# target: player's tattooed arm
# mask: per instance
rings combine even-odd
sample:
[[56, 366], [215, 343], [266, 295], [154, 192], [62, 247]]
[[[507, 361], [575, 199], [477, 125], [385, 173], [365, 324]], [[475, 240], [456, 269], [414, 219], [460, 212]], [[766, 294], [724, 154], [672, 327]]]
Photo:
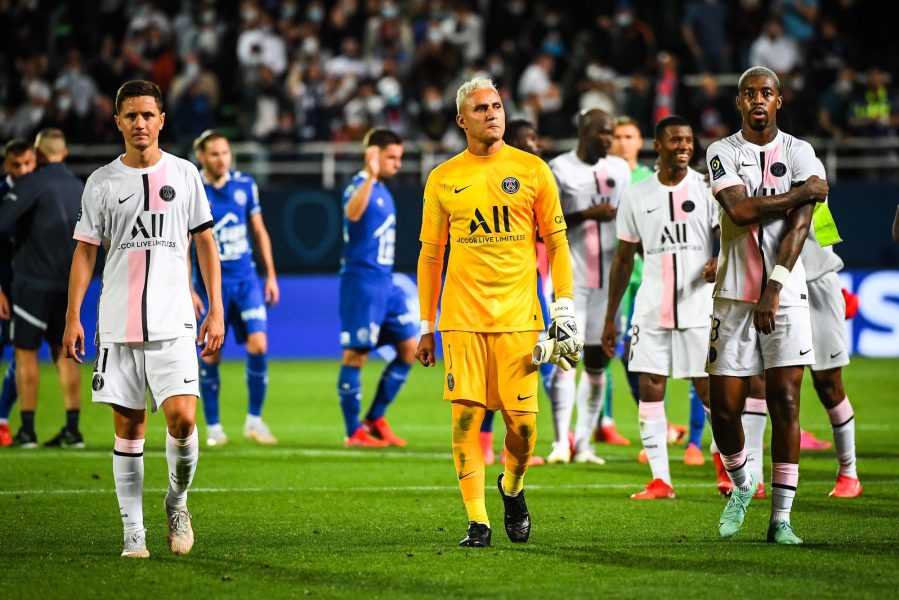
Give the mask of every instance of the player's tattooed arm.
[[85, 353], [84, 333], [80, 318], [81, 306], [95, 267], [98, 250], [98, 246], [78, 241], [72, 259], [69, 284], [65, 331], [62, 341], [67, 358], [72, 358], [78, 363], [82, 362], [81, 358]]
[[766, 196], [748, 196], [744, 185], [734, 185], [722, 189], [714, 196], [723, 208], [735, 225], [742, 226], [750, 225], [775, 216], [781, 216], [793, 209], [807, 204], [826, 201], [829, 190], [828, 182], [814, 175], [806, 180], [802, 185], [796, 186], [782, 194]]
[[634, 258], [640, 243], [629, 242], [619, 239], [618, 246], [610, 271], [609, 277], [608, 300], [604, 328], [602, 336], [602, 345], [604, 350], [609, 357], [613, 357], [615, 353], [615, 346], [617, 335], [616, 317], [621, 301], [630, 279], [634, 265]]
[[[778, 247], [776, 264], [792, 271], [805, 243], [812, 220], [814, 206], [807, 204], [789, 212], [787, 219], [787, 230]], [[756, 329], [763, 334], [770, 334], [775, 328], [774, 318], [779, 306], [779, 295], [783, 285], [778, 281], [769, 279], [754, 309], [753, 321]]]

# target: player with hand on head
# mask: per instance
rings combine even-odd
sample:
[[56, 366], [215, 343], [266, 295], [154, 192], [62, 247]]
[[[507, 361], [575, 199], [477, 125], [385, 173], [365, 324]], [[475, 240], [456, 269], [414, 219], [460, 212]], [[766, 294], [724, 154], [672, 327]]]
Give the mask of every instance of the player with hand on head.
[[721, 248], [715, 287], [707, 371], [710, 375], [710, 395], [713, 435], [735, 488], [719, 521], [719, 536], [729, 538], [739, 532], [758, 482], [748, 469], [741, 415], [747, 397], [749, 380], [753, 375], [766, 374], [766, 401], [772, 417], [772, 508], [767, 539], [778, 544], [802, 544], [789, 519], [798, 482], [800, 390], [804, 367], [815, 363], [805, 270], [800, 256], [811, 222], [815, 202], [824, 202], [829, 188], [811, 145], [779, 130], [775, 119], [783, 101], [778, 75], [764, 67], [753, 67], [744, 72], [739, 81], [736, 103], [744, 121], [740, 132], [713, 143], [706, 151], [713, 193], [721, 207]]
[[[552, 463], [571, 462], [601, 464], [606, 462], [596, 455], [591, 445], [591, 439], [599, 419], [606, 387], [605, 371], [610, 359], [602, 349], [602, 329], [608, 295], [608, 275], [617, 245], [615, 226], [616, 212], [620, 199], [630, 184], [631, 172], [628, 163], [621, 158], [607, 155], [613, 139], [613, 120], [603, 110], [591, 109], [578, 116], [578, 143], [576, 149], [561, 155], [549, 162], [557, 183], [571, 246], [575, 289], [574, 293], [577, 327], [584, 337], [584, 371], [576, 386], [576, 369], [557, 369], [553, 377], [551, 397], [555, 430], [555, 439], [547, 462]], [[570, 420], [576, 402], [578, 408], [573, 454], [569, 437]]]
[[[168, 467], [168, 489], [164, 502], [168, 525], [168, 544], [173, 554], [188, 554], [195, 541], [186, 499], [197, 466], [199, 446], [195, 420], [199, 372], [194, 343], [203, 346], [202, 356], [212, 355], [221, 347], [224, 332], [219, 255], [211, 229], [213, 221], [201, 178], [194, 165], [159, 149], [158, 137], [165, 121], [161, 91], [155, 83], [137, 80], [124, 83], [117, 92], [115, 121], [124, 138], [125, 153], [91, 174], [86, 184], [74, 237], [78, 241], [72, 261], [63, 344], [68, 355], [80, 364], [86, 348], [80, 313], [101, 244], [106, 252], [96, 331], [97, 352], [92, 382], [93, 401], [112, 406], [115, 432], [113, 470], [118, 504], [124, 528], [124, 557], [148, 557], [143, 516], [144, 445], [148, 388], [153, 412], [163, 409], [167, 427], [165, 450]], [[192, 234], [209, 301], [209, 313], [198, 329], [192, 303], [188, 271], [188, 249]]]
[[[278, 442], [261, 416], [268, 384], [267, 357], [267, 307], [276, 305], [280, 296], [273, 259], [271, 242], [262, 216], [257, 185], [250, 175], [231, 169], [232, 157], [229, 141], [224, 135], [211, 130], [203, 133], [194, 141], [194, 150], [202, 168], [201, 174], [214, 222], [212, 229], [221, 261], [222, 297], [226, 328], [233, 326], [238, 343], [245, 344], [247, 351], [246, 378], [248, 393], [248, 408], [243, 432], [245, 437], [261, 444], [274, 444]], [[200, 358], [200, 390], [207, 427], [207, 446], [223, 445], [228, 439], [219, 420], [219, 405], [221, 348], [214, 353]], [[207, 311], [208, 301], [200, 272], [194, 268], [192, 286], [193, 304], [198, 321]], [[264, 292], [260, 288], [250, 237], [255, 242], [265, 268]]]
[[609, 277], [609, 297], [602, 340], [604, 349], [610, 357], [616, 353], [618, 308], [631, 274], [637, 249], [641, 244], [645, 254], [644, 279], [636, 295], [629, 360], [629, 371], [639, 374], [639, 421], [641, 436], [653, 478], [643, 491], [633, 494], [631, 498], [640, 500], [674, 498], [675, 494], [669, 470], [667, 446], [668, 426], [664, 403], [667, 378], [690, 378], [704, 402], [708, 404], [708, 380], [704, 368], [712, 300], [711, 289], [717, 266], [714, 245], [718, 231], [717, 206], [702, 175], [689, 168], [694, 148], [693, 129], [686, 120], [678, 116], [668, 116], [656, 125], [654, 146], [659, 155], [659, 171], [652, 177], [630, 187], [620, 202], [616, 220], [619, 243]]
[[[507, 535], [514, 542], [527, 542], [532, 524], [524, 495], [523, 482], [536, 441], [538, 362], [554, 361], [569, 368], [578, 361], [581, 347], [573, 312], [571, 261], [556, 186], [548, 166], [538, 157], [504, 144], [505, 114], [501, 98], [491, 80], [476, 78], [461, 85], [456, 94], [457, 125], [465, 131], [467, 149], [432, 170], [425, 185], [418, 276], [422, 334], [415, 357], [425, 366], [435, 365], [435, 320], [439, 301], [445, 375], [444, 398], [452, 404], [452, 454], [470, 526], [460, 546], [485, 547], [491, 544], [491, 531], [485, 503], [483, 454], [479, 442], [479, 429], [487, 410], [500, 410], [506, 423], [505, 468], [497, 483], [505, 511], [504, 523]], [[536, 292], [536, 239], [538, 232], [546, 243], [556, 300], [551, 307], [550, 339], [537, 345], [544, 324]], [[441, 297], [441, 280], [447, 238], [452, 246]]]
[[[344, 191], [344, 236], [345, 242], [339, 288], [341, 328], [340, 339], [343, 352], [338, 384], [338, 392], [346, 430], [345, 446], [352, 447], [406, 446], [406, 441], [393, 432], [385, 417], [387, 408], [397, 395], [405, 382], [414, 360], [417, 340], [414, 317], [407, 308], [405, 292], [392, 281], [396, 227], [396, 209], [393, 197], [386, 184], [400, 169], [403, 152], [402, 139], [389, 129], [372, 129], [365, 137], [365, 161], [363, 170], [356, 175]], [[374, 399], [362, 424], [359, 419], [362, 398], [360, 372], [371, 350], [383, 344], [393, 345], [397, 355], [383, 370]]]

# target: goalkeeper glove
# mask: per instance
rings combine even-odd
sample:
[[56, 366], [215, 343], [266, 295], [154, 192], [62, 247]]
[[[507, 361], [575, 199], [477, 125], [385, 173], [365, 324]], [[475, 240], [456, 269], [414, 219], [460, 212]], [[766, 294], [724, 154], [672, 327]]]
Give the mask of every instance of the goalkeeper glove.
[[577, 358], [574, 362], [569, 362], [570, 358], [562, 357], [559, 353], [559, 347], [555, 340], [549, 338], [537, 343], [532, 352], [532, 364], [539, 365], [547, 363], [558, 364], [562, 370], [567, 371], [571, 369], [576, 363]]
[[559, 298], [550, 305], [550, 314], [552, 321], [548, 329], [548, 337], [556, 342], [556, 349], [559, 355], [571, 365], [575, 364], [580, 359], [584, 344], [583, 340], [578, 331], [577, 323], [575, 319], [573, 301], [569, 298]]

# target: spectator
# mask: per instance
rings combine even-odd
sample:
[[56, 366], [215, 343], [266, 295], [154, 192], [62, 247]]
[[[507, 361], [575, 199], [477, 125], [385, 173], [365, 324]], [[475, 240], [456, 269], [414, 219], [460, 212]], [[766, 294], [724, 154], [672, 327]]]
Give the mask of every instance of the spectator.
[[751, 46], [749, 56], [750, 65], [764, 66], [771, 69], [780, 75], [784, 75], [800, 64], [802, 60], [798, 45], [795, 40], [784, 35], [780, 23], [775, 20], [771, 20], [766, 23], [763, 33]]
[[845, 68], [840, 71], [836, 80], [823, 94], [818, 105], [818, 124], [821, 131], [839, 141], [847, 140], [850, 136], [850, 104], [853, 98], [855, 79], [855, 72], [850, 68]]
[[653, 103], [653, 89], [647, 77], [641, 73], [636, 73], [631, 77], [629, 82], [625, 87], [622, 94], [621, 113], [631, 115], [641, 128], [641, 134], [645, 137], [653, 136], [654, 123], [652, 119]]
[[642, 21], [637, 18], [633, 10], [625, 7], [616, 13], [613, 26], [610, 33], [610, 55], [607, 63], [619, 73], [630, 73], [648, 67], [655, 46], [654, 37], [651, 29]]
[[376, 93], [374, 83], [370, 80], [363, 80], [359, 85], [356, 95], [344, 106], [344, 127], [342, 133], [342, 139], [354, 141], [361, 141], [368, 130], [374, 127], [379, 127], [383, 125], [383, 114], [386, 103], [382, 97]]
[[394, 52], [404, 70], [411, 63], [414, 52], [414, 44], [411, 26], [403, 16], [394, 0], [384, 0], [380, 13], [370, 17], [366, 23], [363, 45], [363, 54], [366, 59], [383, 59], [390, 49]]
[[694, 70], [700, 72], [723, 73], [730, 67], [728, 57], [730, 50], [727, 42], [728, 32], [727, 22], [728, 12], [727, 5], [719, 0], [691, 0], [685, 8], [682, 27], [683, 39], [693, 57]]
[[533, 103], [539, 109], [542, 103], [548, 99], [553, 85], [552, 75], [555, 64], [554, 58], [548, 54], [542, 52], [525, 69], [518, 80], [517, 95], [521, 102]]
[[826, 19], [821, 22], [819, 35], [812, 41], [808, 55], [815, 79], [816, 89], [823, 89], [835, 81], [840, 70], [853, 64], [854, 60], [854, 52], [848, 39], [842, 35], [836, 22], [831, 19]]
[[441, 22], [441, 29], [446, 40], [455, 46], [462, 58], [464, 64], [470, 65], [484, 56], [484, 19], [473, 11], [468, 0], [456, 0], [453, 6], [453, 12]]
[[615, 79], [617, 75], [614, 70], [604, 66], [597, 58], [591, 58], [584, 68], [578, 80], [577, 88], [580, 93], [578, 107], [580, 111], [596, 108], [613, 115], [617, 112], [617, 96], [615, 86]]
[[664, 118], [679, 113], [677, 108], [680, 94], [680, 82], [677, 59], [670, 52], [660, 52], [658, 56], [658, 72], [655, 87], [655, 93], [653, 105], [652, 123], [657, 123]]
[[418, 116], [418, 124], [421, 131], [429, 140], [443, 145], [447, 140], [448, 133], [454, 133], [456, 128], [453, 117], [455, 111], [451, 111], [444, 100], [440, 89], [433, 85], [425, 88], [420, 104]]
[[781, 110], [782, 115], [778, 117], [779, 127], [792, 135], [803, 138], [812, 133], [817, 126], [816, 114], [809, 108], [815, 105], [816, 99], [812, 94], [804, 70], [797, 67], [782, 81], [783, 86], [782, 93], [784, 100], [784, 105]]
[[248, 19], [248, 28], [241, 33], [237, 41], [237, 55], [241, 67], [251, 71], [259, 65], [264, 65], [275, 77], [279, 77], [287, 70], [287, 54], [283, 40], [273, 28], [273, 17], [268, 13], [252, 7], [244, 11]]
[[271, 69], [261, 64], [256, 67], [254, 78], [255, 84], [248, 90], [247, 99], [249, 120], [247, 131], [253, 139], [264, 140], [278, 128], [280, 114], [283, 108], [289, 104], [282, 90]]
[[851, 104], [850, 111], [850, 125], [855, 135], [870, 137], [884, 137], [895, 135], [896, 127], [899, 123], [899, 108], [896, 97], [887, 87], [883, 71], [876, 67], [868, 70], [866, 84], [864, 88]]
[[707, 74], [702, 76], [700, 87], [695, 91], [691, 100], [689, 113], [694, 124], [696, 134], [700, 137], [712, 138], [716, 140], [725, 137], [738, 128], [737, 114], [732, 97], [725, 96], [721, 91], [716, 78], [711, 75]]
[[78, 119], [85, 119], [92, 107], [93, 98], [97, 91], [97, 86], [91, 76], [84, 72], [81, 51], [71, 48], [68, 52], [66, 66], [57, 78], [54, 84], [54, 90], [58, 93], [67, 94], [70, 99], [72, 111]]
[[819, 16], [819, 0], [779, 0], [780, 7], [785, 35], [795, 40], [801, 44], [808, 44], [813, 38]]

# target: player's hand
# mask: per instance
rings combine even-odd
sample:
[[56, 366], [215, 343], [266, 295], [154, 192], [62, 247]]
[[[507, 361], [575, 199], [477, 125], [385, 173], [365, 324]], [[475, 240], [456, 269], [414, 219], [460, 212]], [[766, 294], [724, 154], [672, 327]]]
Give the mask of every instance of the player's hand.
[[10, 312], [10, 308], [8, 299], [4, 292], [0, 289], [0, 319], [7, 320], [11, 318]]
[[617, 214], [617, 209], [610, 204], [606, 203], [601, 203], [587, 209], [582, 212], [584, 219], [589, 220], [593, 220], [599, 222], [606, 222], [614, 220]]
[[606, 319], [601, 339], [602, 347], [607, 356], [611, 358], [615, 357], [615, 351], [618, 335], [618, 331], [614, 319], [610, 320]]
[[548, 337], [555, 341], [557, 350], [560, 356], [573, 365], [580, 360], [584, 342], [579, 333], [575, 318], [573, 301], [569, 298], [560, 298], [550, 305], [550, 314], [552, 321], [548, 330]]
[[717, 257], [711, 259], [704, 265], [703, 269], [702, 278], [705, 282], [710, 283], [714, 283], [716, 278], [718, 259]]
[[805, 197], [808, 201], [823, 202], [826, 200], [829, 192], [829, 185], [827, 181], [815, 175], [811, 175], [804, 183], [801, 188], [805, 195]]
[[202, 357], [210, 356], [216, 353], [222, 346], [224, 338], [224, 322], [221, 309], [210, 309], [209, 313], [201, 325], [197, 340], [197, 345], [203, 346], [201, 353]]
[[421, 336], [415, 355], [416, 359], [424, 366], [427, 367], [434, 366], [436, 362], [435, 357], [435, 339], [433, 333], [428, 333]]
[[84, 332], [80, 321], [67, 321], [62, 342], [65, 352], [66, 358], [73, 358], [79, 365], [83, 362], [81, 357], [85, 355], [84, 342]]
[[561, 356], [559, 350], [559, 346], [555, 340], [551, 338], [546, 339], [538, 342], [532, 350], [532, 364], [537, 366], [548, 363], [557, 364], [564, 371], [570, 370], [576, 363], [580, 356], [574, 360]]
[[757, 331], [766, 335], [772, 333], [775, 329], [775, 316], [779, 306], [779, 293], [782, 286], [779, 282], [769, 281], [765, 289], [762, 293], [754, 308], [753, 321], [754, 326]]
[[265, 301], [268, 306], [274, 306], [279, 302], [280, 296], [280, 292], [277, 280], [275, 276], [271, 276], [266, 278], [264, 289]]
[[365, 149], [364, 157], [365, 171], [372, 177], [377, 178], [379, 174], [379, 170], [380, 164], [379, 165], [380, 148], [377, 146], [370, 146]]
[[199, 322], [206, 311], [205, 306], [201, 298], [197, 292], [191, 289], [192, 301], [193, 306], [195, 313], [195, 317]]

